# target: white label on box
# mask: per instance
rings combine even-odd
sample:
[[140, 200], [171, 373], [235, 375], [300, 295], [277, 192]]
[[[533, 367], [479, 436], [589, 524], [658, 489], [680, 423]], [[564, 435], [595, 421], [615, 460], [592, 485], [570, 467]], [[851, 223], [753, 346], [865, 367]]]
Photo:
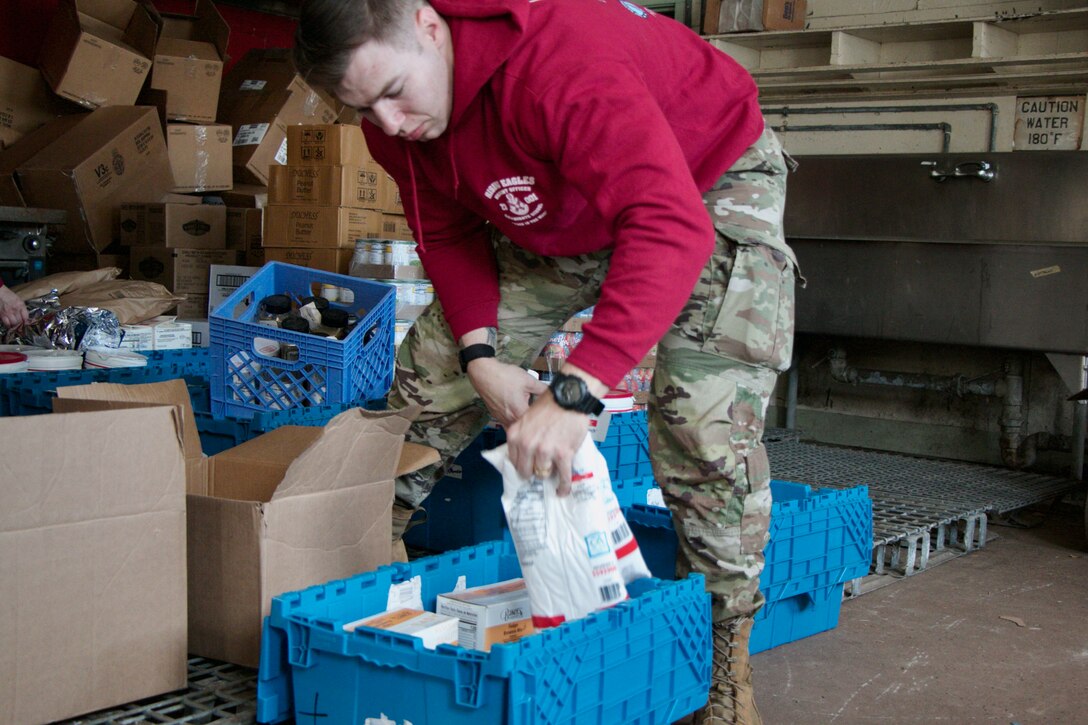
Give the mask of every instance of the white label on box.
[[274, 158], [277, 163], [281, 165], [287, 165], [287, 140], [285, 136]]
[[240, 86], [240, 90], [245, 91], [260, 91], [264, 89], [267, 82], [264, 80], [244, 80]]
[[260, 144], [269, 129], [269, 123], [259, 123], [257, 124], [245, 124], [240, 126], [233, 142], [232, 146], [256, 145]]
[[646, 504], [650, 506], [655, 506], [665, 508], [666, 506], [661, 489], [657, 487], [653, 487], [647, 491], [646, 500]]
[[123, 335], [119, 348], [124, 350], [145, 351], [153, 350], [154, 342], [153, 329], [147, 325], [122, 325], [121, 328]]
[[421, 594], [422, 580], [420, 574], [407, 581], [390, 586], [387, 601], [386, 611], [393, 611], [399, 609], [423, 609]]

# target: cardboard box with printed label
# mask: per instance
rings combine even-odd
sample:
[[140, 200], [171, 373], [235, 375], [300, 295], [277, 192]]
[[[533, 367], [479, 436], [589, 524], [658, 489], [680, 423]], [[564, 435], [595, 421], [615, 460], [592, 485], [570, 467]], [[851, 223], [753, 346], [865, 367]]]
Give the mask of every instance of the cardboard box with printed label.
[[219, 92], [230, 31], [229, 27], [210, 0], [197, 0], [195, 15], [162, 14], [162, 30], [156, 46], [150, 84], [150, 88], [166, 92], [166, 116], [168, 120], [184, 121], [192, 123], [213, 123], [216, 119]]
[[209, 321], [206, 319], [180, 319], [178, 320], [191, 326], [191, 347], [209, 347]]
[[[133, 246], [130, 251], [130, 270], [132, 279], [153, 281], [163, 285], [173, 292], [188, 295], [191, 301], [194, 294], [206, 299], [208, 290], [210, 267], [214, 264], [234, 264], [238, 263], [239, 253], [235, 250], [225, 250], [174, 248], [155, 246]], [[204, 306], [198, 310], [197, 316], [206, 312], [208, 300], [204, 299]], [[187, 305], [184, 311], [179, 311], [178, 317], [190, 316]]]
[[226, 207], [216, 205], [165, 203], [149, 204], [122, 204], [120, 212], [121, 243], [130, 246], [161, 246], [173, 248], [202, 249], [224, 249], [226, 245], [227, 221]]
[[350, 622], [341, 626], [344, 631], [353, 632], [360, 627], [368, 627], [411, 636], [420, 639], [424, 648], [433, 649], [442, 644], [458, 645], [458, 618], [415, 609], [402, 608]]
[[399, 188], [392, 176], [384, 172], [379, 182], [379, 188], [380, 208], [384, 213], [391, 214], [404, 215], [405, 211], [401, 197]]
[[264, 220], [264, 233], [262, 243], [263, 247], [306, 247], [354, 249], [356, 240], [377, 237], [380, 230], [380, 213], [376, 211], [341, 207], [305, 205], [272, 205], [265, 209]]
[[490, 651], [492, 645], [511, 642], [534, 633], [529, 597], [524, 580], [520, 578], [438, 595], [436, 605], [436, 613], [459, 618], [458, 637], [458, 646], [483, 651]]
[[[174, 182], [161, 125], [156, 111], [149, 107], [111, 106], [78, 116], [74, 125], [64, 125], [64, 132], [36, 154], [19, 165], [17, 172], [23, 198], [28, 206], [63, 209], [68, 212], [67, 223], [55, 247], [56, 251], [83, 253], [102, 251], [113, 241], [113, 231], [118, 209], [122, 203], [157, 202], [174, 187]], [[48, 125], [72, 123], [68, 118], [61, 118]]]
[[229, 190], [233, 186], [232, 167], [232, 133], [230, 125], [195, 125], [176, 123], [167, 125], [166, 136], [170, 161], [175, 183], [173, 191], [177, 193], [199, 193]]
[[413, 412], [374, 413], [355, 408], [340, 414], [323, 427], [284, 426], [209, 458], [202, 454], [185, 382], [175, 380], [147, 385], [96, 384], [58, 389], [58, 400], [76, 399], [83, 407], [128, 403], [164, 403], [179, 406], [183, 419], [182, 438], [188, 462], [189, 653], [254, 667], [259, 663], [262, 616], [268, 614], [272, 596], [368, 571], [391, 561], [391, 508], [394, 492], [393, 478], [439, 461], [435, 450], [403, 442]]
[[381, 238], [390, 240], [413, 241], [414, 237], [406, 217], [402, 214], [395, 214], [383, 213], [381, 217]]
[[12, 145], [21, 137], [60, 115], [73, 112], [74, 107], [63, 105], [45, 82], [39, 70], [0, 56], [0, 149]]
[[372, 209], [378, 209], [380, 205], [380, 178], [386, 174], [374, 162], [365, 166], [274, 166], [270, 168], [269, 187], [269, 203], [274, 204], [293, 204], [339, 206]]
[[192, 347], [192, 329], [190, 323], [177, 320], [174, 316], [158, 316], [138, 324], [121, 326], [123, 337], [120, 345], [120, 349], [141, 350], [160, 350], [187, 349]]
[[329, 271], [339, 274], [348, 274], [354, 254], [354, 249], [295, 248], [285, 247], [267, 247], [262, 250], [264, 262], [283, 262], [314, 269]]
[[[0, 418], [0, 447], [4, 484], [0, 489], [0, 601], [4, 602], [5, 623], [0, 632], [0, 723], [49, 723], [186, 687], [187, 673], [185, 461], [180, 436], [181, 413], [170, 407], [157, 406], [96, 412]], [[32, 441], [64, 441], [64, 455], [27, 455]]]
[[287, 49], [256, 49], [248, 52], [228, 73], [223, 81], [219, 99], [219, 122], [230, 123], [234, 130], [233, 161], [236, 181], [264, 185], [268, 184], [268, 169], [271, 164], [287, 164], [287, 127], [294, 124], [313, 123], [333, 123], [342, 105], [327, 94], [311, 87], [298, 75]]
[[39, 65], [43, 75], [56, 94], [89, 108], [116, 105], [131, 105], [135, 103], [150, 70], [161, 19], [151, 5], [130, 0], [60, 0], [41, 47]]
[[244, 252], [252, 248], [258, 248], [262, 245], [263, 223], [263, 210], [255, 208], [237, 208], [227, 207], [227, 220], [226, 247]]
[[375, 164], [366, 145], [360, 125], [326, 124], [306, 124], [289, 128], [287, 136], [287, 164], [294, 166], [302, 165], [323, 166], [366, 166]]
[[209, 314], [258, 271], [260, 267], [253, 267], [241, 265], [222, 265], [214, 264], [209, 269], [208, 305], [207, 310]]

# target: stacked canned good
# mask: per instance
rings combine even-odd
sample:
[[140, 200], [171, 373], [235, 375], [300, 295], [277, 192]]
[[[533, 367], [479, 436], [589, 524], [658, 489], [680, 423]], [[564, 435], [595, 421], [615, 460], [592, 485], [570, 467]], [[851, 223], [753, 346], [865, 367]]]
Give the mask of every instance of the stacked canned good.
[[[370, 278], [394, 287], [396, 300], [396, 317], [394, 325], [394, 340], [397, 347], [404, 340], [416, 317], [434, 301], [434, 289], [430, 280], [416, 277], [421, 272], [415, 271], [410, 279], [402, 278], [396, 268], [413, 267], [418, 268], [422, 267], [414, 242], [391, 239], [358, 239], [352, 261], [352, 274]], [[382, 275], [373, 267], [394, 268]], [[360, 269], [365, 265], [371, 269]]]

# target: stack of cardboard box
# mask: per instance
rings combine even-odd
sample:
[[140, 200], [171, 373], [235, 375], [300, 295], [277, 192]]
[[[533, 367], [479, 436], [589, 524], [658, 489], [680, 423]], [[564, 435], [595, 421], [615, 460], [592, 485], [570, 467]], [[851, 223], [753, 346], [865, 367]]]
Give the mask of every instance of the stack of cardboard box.
[[[292, 126], [287, 128], [286, 165], [273, 165], [269, 170], [269, 204], [265, 210], [264, 261], [286, 262], [343, 274], [348, 274], [358, 241], [381, 238], [383, 225], [383, 210], [395, 210], [395, 185], [370, 155], [359, 126], [321, 124]], [[391, 216], [391, 224], [399, 221]]]

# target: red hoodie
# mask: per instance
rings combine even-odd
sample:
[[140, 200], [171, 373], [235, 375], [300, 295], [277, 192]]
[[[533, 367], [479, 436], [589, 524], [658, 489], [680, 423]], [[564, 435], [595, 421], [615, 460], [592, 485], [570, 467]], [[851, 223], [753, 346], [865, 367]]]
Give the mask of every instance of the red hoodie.
[[478, 327], [497, 327], [498, 276], [486, 221], [519, 245], [539, 255], [562, 256], [612, 249], [610, 266], [594, 314], [569, 361], [613, 387], [665, 333], [686, 302], [714, 246], [713, 226], [700, 196], [761, 135], [763, 124], [754, 81], [738, 64], [679, 23], [622, 0], [430, 0], [451, 27], [454, 52], [454, 103], [449, 127], [440, 138], [424, 143], [405, 142], [364, 121], [363, 128], [372, 154], [397, 180], [425, 269], [432, 280], [455, 339]]

